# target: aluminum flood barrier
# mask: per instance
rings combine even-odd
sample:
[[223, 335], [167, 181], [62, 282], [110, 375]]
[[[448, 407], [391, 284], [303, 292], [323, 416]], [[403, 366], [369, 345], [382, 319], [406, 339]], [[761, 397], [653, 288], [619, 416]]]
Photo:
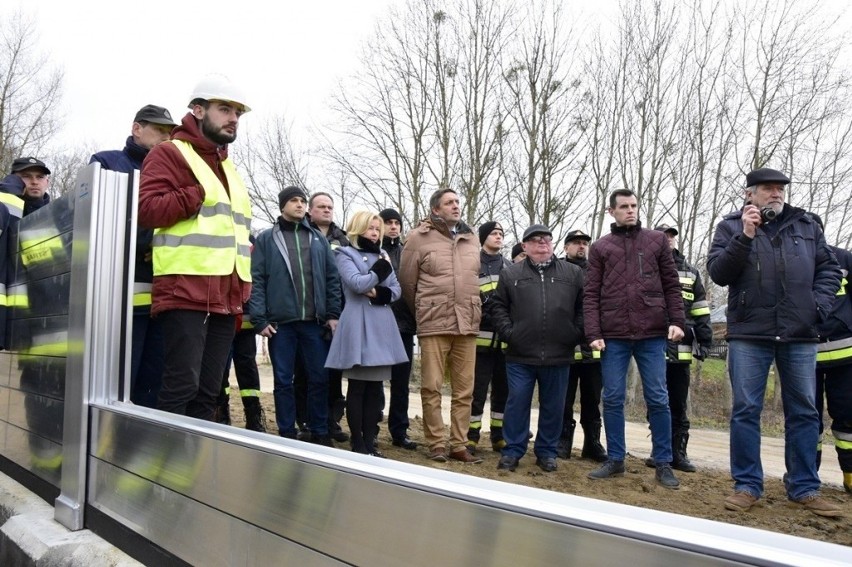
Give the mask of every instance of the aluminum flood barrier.
[[15, 278], [11, 285], [24, 299], [11, 310], [9, 350], [0, 354], [0, 464], [53, 491], [56, 519], [71, 529], [90, 528], [147, 564], [236, 565], [513, 565], [686, 565], [852, 565], [852, 550], [845, 547], [753, 529], [562, 494], [361, 455], [160, 412], [129, 403], [127, 372], [133, 275], [128, 250], [134, 250], [136, 177], [103, 171], [95, 163], [81, 170], [75, 191], [21, 221], [16, 242]]

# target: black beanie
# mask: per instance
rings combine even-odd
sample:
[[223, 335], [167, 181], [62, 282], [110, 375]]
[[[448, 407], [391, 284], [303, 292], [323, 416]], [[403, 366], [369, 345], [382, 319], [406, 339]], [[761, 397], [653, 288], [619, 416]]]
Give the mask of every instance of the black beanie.
[[307, 201], [307, 196], [304, 190], [297, 186], [290, 186], [285, 188], [279, 193], [278, 197], [279, 205], [279, 209], [282, 209], [287, 202], [294, 197], [301, 197]]
[[495, 221], [490, 221], [481, 225], [478, 230], [480, 244], [483, 245], [485, 241], [492, 231], [500, 225]]
[[379, 215], [385, 223], [390, 220], [395, 219], [402, 225], [402, 218], [400, 214], [396, 209], [389, 208], [382, 210]]
[[513, 247], [511, 251], [511, 260], [514, 261], [515, 257], [524, 252], [523, 247], [521, 243], [516, 243]]

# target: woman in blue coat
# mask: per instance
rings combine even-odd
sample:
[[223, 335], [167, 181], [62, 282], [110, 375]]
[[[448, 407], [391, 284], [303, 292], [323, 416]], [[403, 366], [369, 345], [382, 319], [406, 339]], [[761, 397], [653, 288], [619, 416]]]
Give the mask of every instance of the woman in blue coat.
[[331, 344], [325, 367], [343, 370], [343, 376], [348, 379], [346, 414], [350, 429], [352, 451], [382, 457], [374, 443], [379, 430], [375, 418], [382, 410], [382, 382], [391, 379], [391, 366], [408, 360], [390, 304], [401, 296], [401, 289], [386, 253], [380, 247], [383, 234], [384, 224], [380, 216], [365, 210], [354, 213], [347, 227], [347, 234], [352, 243], [352, 247], [340, 247], [334, 251], [345, 298], [345, 306]]

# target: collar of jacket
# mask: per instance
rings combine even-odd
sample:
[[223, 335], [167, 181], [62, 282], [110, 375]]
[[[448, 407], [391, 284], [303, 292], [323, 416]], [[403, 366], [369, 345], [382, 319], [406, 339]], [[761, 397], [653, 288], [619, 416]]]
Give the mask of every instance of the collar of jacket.
[[201, 133], [200, 123], [190, 111], [183, 118], [180, 125], [176, 127], [172, 134], [172, 138], [186, 141], [190, 143], [198, 154], [202, 156], [215, 156], [217, 160], [225, 160], [228, 156], [228, 144], [220, 146], [207, 138]]
[[610, 227], [611, 229], [611, 233], [614, 234], [630, 235], [639, 233], [642, 228], [641, 221], [637, 221], [636, 225], [630, 226], [619, 226], [615, 223], [611, 223]]
[[382, 242], [382, 248], [394, 248], [399, 246], [402, 244], [401, 237], [392, 238], [384, 235]]
[[309, 225], [304, 218], [300, 222], [295, 222], [289, 221], [283, 218], [283, 216], [278, 216], [278, 224], [281, 230], [284, 231], [294, 232], [296, 230], [297, 226], [301, 226], [303, 228], [308, 229]]
[[124, 150], [125, 154], [135, 163], [141, 164], [150, 150], [138, 144], [134, 141], [132, 136], [128, 136]]
[[[430, 215], [430, 217], [422, 222], [419, 228], [424, 232], [428, 232], [429, 229], [436, 230], [446, 237], [452, 239], [450, 230], [446, 223], [442, 218], [435, 215]], [[459, 221], [456, 226], [456, 235], [472, 233], [471, 229], [463, 221]]]

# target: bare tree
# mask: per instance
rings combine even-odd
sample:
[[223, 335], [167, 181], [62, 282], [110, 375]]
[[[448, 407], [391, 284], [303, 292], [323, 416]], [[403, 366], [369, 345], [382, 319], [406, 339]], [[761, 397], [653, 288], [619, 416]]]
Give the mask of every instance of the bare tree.
[[37, 27], [33, 17], [26, 17], [19, 12], [0, 22], [0, 171], [8, 171], [12, 160], [23, 155], [43, 155], [47, 146], [61, 127], [61, 120], [57, 110], [62, 92], [63, 74], [60, 70], [52, 68], [47, 56], [40, 54], [37, 48], [38, 36], [34, 31]]
[[578, 193], [585, 164], [577, 147], [582, 134], [579, 125], [573, 121], [571, 109], [582, 94], [580, 81], [571, 78], [568, 58], [570, 30], [566, 29], [560, 5], [544, 1], [528, 7], [529, 13], [522, 15], [527, 26], [521, 26], [515, 50], [507, 55], [507, 65], [504, 71], [509, 119], [513, 125], [513, 160], [509, 163], [510, 199], [524, 211], [525, 223], [541, 222], [553, 226], [562, 224]]
[[280, 214], [277, 197], [278, 193], [287, 186], [296, 185], [309, 190], [306, 159], [302, 152], [293, 145], [291, 134], [292, 127], [283, 116], [275, 116], [261, 126], [259, 133], [247, 137], [229, 148], [234, 155], [234, 160], [244, 172], [255, 219], [265, 223], [274, 223]]

